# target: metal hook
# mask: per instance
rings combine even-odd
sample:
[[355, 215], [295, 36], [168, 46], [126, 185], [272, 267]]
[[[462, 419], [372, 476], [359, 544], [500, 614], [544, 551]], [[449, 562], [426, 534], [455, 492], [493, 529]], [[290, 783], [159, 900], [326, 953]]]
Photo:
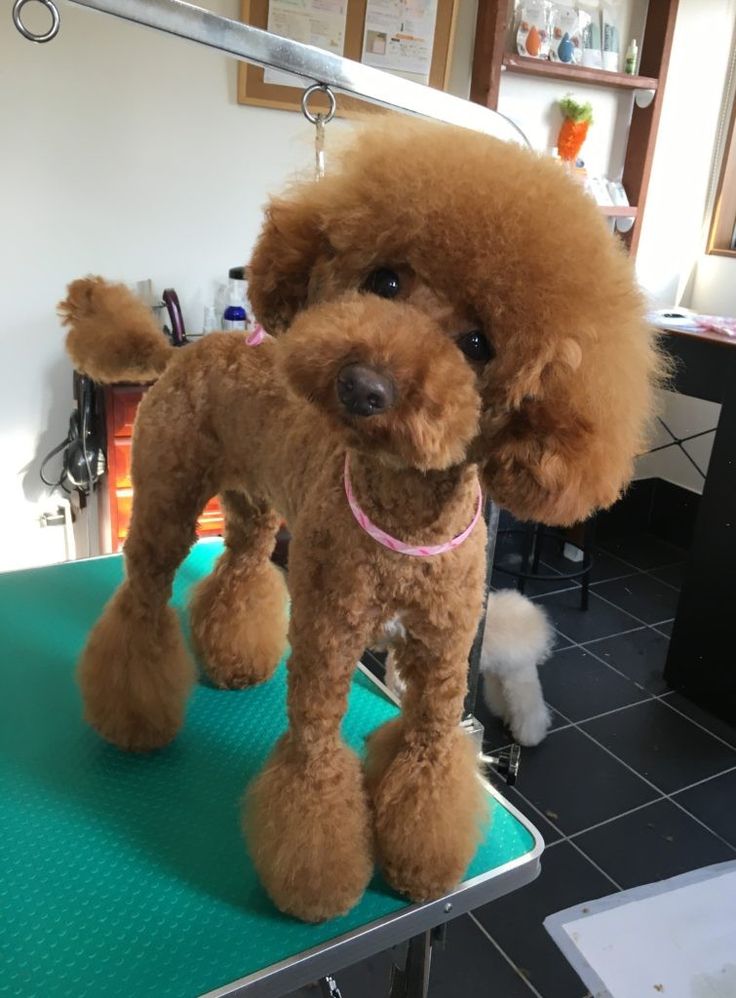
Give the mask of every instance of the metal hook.
[[[324, 84], [314, 84], [306, 88], [302, 96], [301, 103], [302, 112], [307, 119], [311, 123], [316, 125], [320, 119], [323, 124], [329, 123], [335, 115], [336, 109], [336, 99], [334, 94], [330, 87]], [[309, 111], [308, 104], [312, 95], [318, 92], [322, 93], [327, 96], [329, 103], [329, 109], [326, 114], [319, 113], [315, 114]]]
[[21, 15], [23, 8], [33, 0], [15, 0], [12, 12], [13, 21], [16, 28], [27, 40], [39, 43], [44, 43], [53, 39], [58, 34], [60, 23], [60, 18], [58, 10], [53, 0], [36, 0], [50, 12], [52, 22], [50, 28], [45, 33], [37, 34], [28, 29], [23, 22]]
[[[313, 84], [304, 91], [301, 103], [302, 111], [308, 121], [315, 125], [315, 175], [317, 180], [321, 179], [325, 172], [324, 133], [324, 126], [334, 117], [336, 109], [336, 99], [334, 94], [328, 86], [323, 84]], [[329, 108], [327, 113], [313, 113], [309, 111], [308, 104], [310, 97], [317, 92], [325, 94], [329, 101]]]

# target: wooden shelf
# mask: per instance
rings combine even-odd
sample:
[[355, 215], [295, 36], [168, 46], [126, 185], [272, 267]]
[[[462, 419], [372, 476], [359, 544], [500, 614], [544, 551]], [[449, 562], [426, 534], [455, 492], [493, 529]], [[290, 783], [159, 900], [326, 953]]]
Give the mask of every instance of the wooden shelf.
[[635, 89], [656, 90], [659, 82], [657, 78], [631, 75], [558, 62], [506, 54], [503, 58], [503, 67], [508, 71], [586, 85], [593, 85], [630, 90]]
[[638, 214], [638, 208], [635, 206], [599, 206], [599, 210], [604, 216], [611, 217], [635, 218]]
[[[633, 224], [619, 226], [618, 235], [634, 256], [638, 245], [645, 209], [655, 143], [665, 88], [679, 0], [648, 0], [640, 59], [640, 75], [634, 76], [585, 67], [524, 57], [507, 51], [510, 28], [510, 0], [482, 0], [478, 3], [470, 94], [471, 101], [492, 109], [498, 109], [503, 71], [526, 75], [531, 81], [556, 80], [579, 86], [592, 85], [614, 92], [630, 94], [637, 90], [654, 91], [654, 99], [642, 106], [633, 102], [621, 182], [634, 207], [598, 207], [604, 217], [633, 218]], [[552, 103], [549, 95], [540, 95], [540, 111]]]

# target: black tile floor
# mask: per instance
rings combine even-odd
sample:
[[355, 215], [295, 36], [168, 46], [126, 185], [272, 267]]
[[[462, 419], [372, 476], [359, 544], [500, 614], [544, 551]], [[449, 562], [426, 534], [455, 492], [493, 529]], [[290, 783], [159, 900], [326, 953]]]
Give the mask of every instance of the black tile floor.
[[[736, 730], [668, 689], [662, 676], [685, 552], [651, 535], [638, 534], [603, 543], [595, 561], [589, 611], [581, 612], [579, 584], [562, 578], [530, 586], [526, 593], [547, 609], [559, 637], [553, 657], [541, 668], [541, 682], [554, 719], [550, 733], [539, 747], [524, 750], [516, 788], [499, 788], [541, 831], [546, 843], [541, 875], [534, 883], [450, 924], [445, 947], [434, 959], [430, 998], [496, 995], [500, 998], [584, 998], [587, 991], [542, 927], [545, 916], [573, 904], [736, 857]], [[344, 998], [381, 998], [386, 992], [391, 956], [384, 954], [336, 975]], [[480, 697], [477, 712], [486, 729], [487, 748], [509, 745], [509, 733], [488, 712]], [[574, 569], [551, 540], [545, 543], [542, 563], [546, 575]], [[494, 589], [515, 586], [513, 578], [496, 571], [493, 576]], [[298, 996], [314, 996], [316, 992], [305, 988]]]

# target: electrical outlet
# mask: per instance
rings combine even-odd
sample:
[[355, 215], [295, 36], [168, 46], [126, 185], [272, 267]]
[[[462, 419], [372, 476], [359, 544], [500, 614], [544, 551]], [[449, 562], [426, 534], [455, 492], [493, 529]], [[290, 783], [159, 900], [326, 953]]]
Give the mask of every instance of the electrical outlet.
[[56, 512], [47, 511], [42, 514], [39, 519], [41, 527], [61, 526], [65, 526], [65, 513], [63, 507], [58, 507]]

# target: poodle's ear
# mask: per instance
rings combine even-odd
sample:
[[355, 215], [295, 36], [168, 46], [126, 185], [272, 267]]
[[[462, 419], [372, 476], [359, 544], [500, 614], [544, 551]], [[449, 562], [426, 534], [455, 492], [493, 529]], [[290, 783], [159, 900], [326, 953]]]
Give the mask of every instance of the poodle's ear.
[[632, 477], [634, 457], [644, 449], [653, 401], [654, 387], [666, 373], [652, 333], [638, 314], [578, 337], [549, 336], [544, 348], [533, 362], [499, 370], [489, 375], [482, 392], [486, 402], [477, 454], [489, 496], [520, 519], [554, 525], [568, 525], [586, 519], [594, 510], [612, 505]]
[[314, 185], [310, 184], [297, 189], [291, 197], [273, 199], [267, 207], [264, 225], [255, 246], [247, 271], [250, 299], [256, 318], [271, 335], [278, 335], [286, 330], [295, 315], [307, 302], [311, 272], [317, 259], [327, 250], [327, 242], [321, 227]]

